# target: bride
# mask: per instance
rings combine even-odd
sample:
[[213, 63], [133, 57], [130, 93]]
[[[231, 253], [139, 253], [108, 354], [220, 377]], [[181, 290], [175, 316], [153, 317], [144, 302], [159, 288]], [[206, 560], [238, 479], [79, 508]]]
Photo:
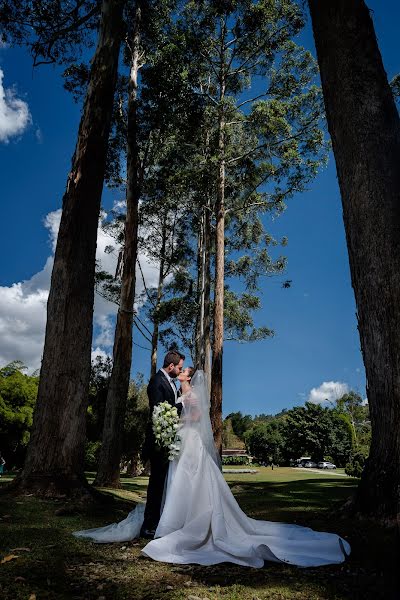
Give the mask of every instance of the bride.
[[[251, 519], [241, 510], [222, 474], [220, 458], [215, 448], [209, 415], [209, 396], [204, 371], [197, 371], [191, 379], [191, 368], [186, 368], [179, 377], [184, 405], [179, 433], [181, 440], [181, 449], [179, 457], [170, 462], [164, 494], [162, 514], [153, 540], [142, 549], [143, 554], [157, 561], [181, 564], [195, 563], [205, 565], [227, 562], [254, 567], [262, 567], [265, 561], [281, 562], [304, 567], [317, 566], [343, 562], [350, 553], [350, 545], [336, 534], [314, 531], [303, 526]], [[99, 542], [116, 542], [127, 541], [138, 537], [143, 520], [144, 504], [139, 504], [124, 521], [101, 528], [75, 532], [75, 536]]]

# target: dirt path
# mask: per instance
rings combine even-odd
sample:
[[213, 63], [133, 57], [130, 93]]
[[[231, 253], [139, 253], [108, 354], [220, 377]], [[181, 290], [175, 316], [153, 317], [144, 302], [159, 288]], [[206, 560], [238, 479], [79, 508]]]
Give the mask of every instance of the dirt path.
[[291, 470], [300, 471], [311, 472], [326, 475], [332, 475], [339, 476], [348, 477], [348, 475], [343, 473], [338, 473], [333, 469], [316, 469], [308, 468], [296, 467]]

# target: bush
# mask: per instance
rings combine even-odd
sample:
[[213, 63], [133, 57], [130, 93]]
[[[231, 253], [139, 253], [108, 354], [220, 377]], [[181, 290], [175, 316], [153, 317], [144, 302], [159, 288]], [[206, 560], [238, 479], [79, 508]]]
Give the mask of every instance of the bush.
[[270, 464], [272, 462], [277, 465], [282, 462], [282, 450], [284, 442], [281, 430], [282, 426], [278, 419], [275, 419], [265, 423], [263, 422], [258, 423], [251, 429], [245, 433], [245, 442], [249, 452], [260, 464]]
[[231, 455], [233, 456], [223, 456], [222, 459], [222, 464], [225, 465], [247, 465], [251, 464], [247, 456], [237, 456]]
[[89, 441], [86, 443], [85, 454], [85, 470], [92, 471], [96, 471], [98, 467], [99, 453], [101, 445], [101, 441]]
[[345, 473], [350, 476], [360, 478], [365, 464], [366, 458], [364, 454], [360, 451], [358, 451], [351, 456], [350, 461], [346, 464], [345, 469]]

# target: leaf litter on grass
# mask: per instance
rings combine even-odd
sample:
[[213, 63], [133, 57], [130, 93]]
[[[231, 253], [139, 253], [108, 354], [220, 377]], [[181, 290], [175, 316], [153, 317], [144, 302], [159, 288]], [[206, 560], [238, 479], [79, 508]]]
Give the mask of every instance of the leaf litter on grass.
[[[0, 501], [0, 514], [11, 514], [11, 521], [0, 523], [0, 538], [4, 545], [5, 555], [22, 553], [19, 558], [5, 563], [0, 570], [0, 597], [5, 600], [28, 600], [29, 594], [36, 593], [38, 600], [62, 600], [67, 599], [96, 600], [103, 595], [108, 600], [187, 600], [189, 595], [216, 600], [287, 600], [291, 599], [302, 600], [376, 600], [390, 597], [379, 583], [379, 576], [390, 552], [392, 542], [389, 534], [382, 534], [379, 528], [346, 520], [333, 520], [329, 511], [353, 490], [356, 482], [343, 479], [322, 481], [310, 475], [296, 480], [295, 474], [279, 469], [278, 473], [261, 469], [255, 480], [252, 475], [229, 476], [231, 485], [240, 505], [249, 515], [268, 520], [297, 522], [320, 530], [335, 531], [349, 540], [354, 548], [349, 563], [314, 569], [299, 569], [286, 565], [267, 564], [263, 569], [253, 569], [227, 564], [204, 567], [197, 565], [170, 565], [155, 563], [141, 554], [142, 542], [100, 545], [73, 538], [71, 531], [103, 525], [121, 518], [139, 497], [145, 493], [146, 480], [127, 480], [124, 494], [119, 494], [114, 507], [108, 506], [95, 513], [54, 516], [58, 504], [26, 497], [20, 505], [3, 497]], [[308, 498], [313, 507], [304, 509]], [[29, 548], [31, 552], [23, 552], [20, 548]], [[47, 581], [51, 572], [50, 586]]]

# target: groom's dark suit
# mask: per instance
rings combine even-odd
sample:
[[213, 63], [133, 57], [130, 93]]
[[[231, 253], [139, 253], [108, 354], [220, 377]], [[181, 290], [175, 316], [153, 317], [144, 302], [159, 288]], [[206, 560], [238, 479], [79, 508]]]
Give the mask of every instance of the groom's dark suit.
[[150, 477], [148, 486], [146, 506], [142, 530], [155, 530], [159, 522], [164, 485], [169, 463], [167, 453], [161, 450], [156, 444], [152, 426], [152, 422], [151, 417], [155, 406], [166, 401], [172, 406], [176, 406], [179, 416], [183, 407], [181, 402], [175, 403], [175, 394], [170, 382], [162, 370], [160, 370], [151, 378], [147, 388], [150, 410], [150, 416], [146, 432], [145, 440], [142, 452], [143, 461], [150, 459]]

